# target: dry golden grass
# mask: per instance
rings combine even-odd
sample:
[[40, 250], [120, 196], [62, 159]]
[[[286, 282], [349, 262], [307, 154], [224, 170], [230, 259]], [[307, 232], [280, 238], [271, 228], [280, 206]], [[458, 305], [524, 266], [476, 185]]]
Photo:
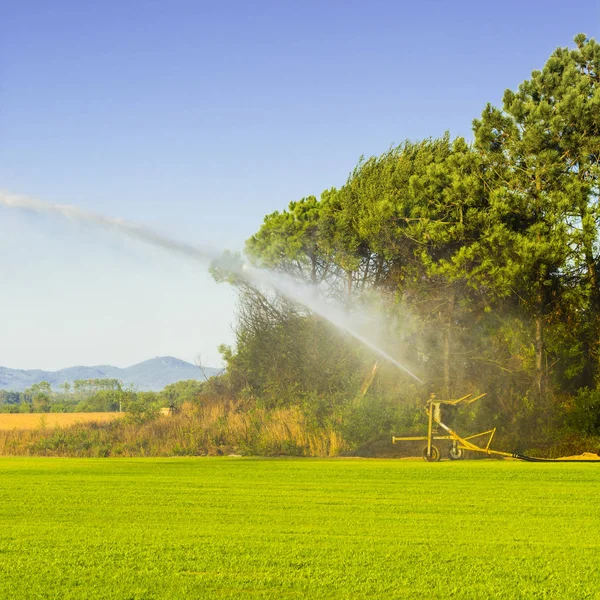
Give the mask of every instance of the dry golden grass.
[[310, 427], [305, 415], [296, 407], [273, 410], [245, 406], [239, 402], [225, 398], [199, 406], [185, 405], [173, 416], [140, 421], [130, 416], [118, 421], [120, 413], [62, 413], [0, 415], [0, 455], [86, 456], [93, 457], [120, 456], [156, 456], [238, 454], [271, 456], [284, 455], [317, 456], [337, 456], [347, 445], [337, 432], [328, 427], [318, 428]]
[[0, 414], [0, 430], [30, 430], [44, 428], [66, 427], [77, 423], [104, 422], [112, 421], [123, 416], [123, 413], [89, 412], [91, 413], [35, 413], [13, 414]]

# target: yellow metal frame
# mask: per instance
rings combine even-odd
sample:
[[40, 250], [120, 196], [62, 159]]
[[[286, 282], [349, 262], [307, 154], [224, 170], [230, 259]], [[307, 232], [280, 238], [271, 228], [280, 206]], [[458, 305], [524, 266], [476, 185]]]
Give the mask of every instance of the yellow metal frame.
[[[490, 447], [496, 431], [496, 428], [469, 436], [463, 437], [449, 427], [441, 421], [441, 412], [440, 407], [442, 404], [455, 406], [461, 404], [468, 405], [485, 396], [487, 394], [481, 394], [472, 398], [472, 393], [455, 400], [437, 400], [433, 393], [426, 405], [425, 410], [428, 415], [428, 431], [427, 436], [397, 437], [392, 437], [392, 444], [402, 441], [427, 441], [426, 454], [426, 458], [432, 457], [432, 449], [433, 441], [438, 440], [453, 440], [455, 448], [492, 455], [513, 457], [512, 453], [493, 450]], [[480, 437], [489, 436], [485, 447], [479, 446], [469, 441]], [[438, 435], [434, 430], [435, 426], [441, 427], [448, 435]]]

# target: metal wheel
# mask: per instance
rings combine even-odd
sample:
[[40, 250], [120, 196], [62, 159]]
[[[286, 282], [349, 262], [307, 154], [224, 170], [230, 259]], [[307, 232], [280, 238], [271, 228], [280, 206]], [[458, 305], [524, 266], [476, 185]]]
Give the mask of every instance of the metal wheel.
[[459, 460], [464, 458], [464, 450], [456, 445], [452, 445], [449, 450], [448, 455], [451, 461], [452, 460]]
[[427, 453], [427, 447], [424, 448], [423, 453], [423, 457], [425, 461], [430, 462], [436, 462], [440, 460], [441, 456], [440, 452], [439, 452], [438, 448], [432, 445], [431, 448], [431, 453], [429, 456]]

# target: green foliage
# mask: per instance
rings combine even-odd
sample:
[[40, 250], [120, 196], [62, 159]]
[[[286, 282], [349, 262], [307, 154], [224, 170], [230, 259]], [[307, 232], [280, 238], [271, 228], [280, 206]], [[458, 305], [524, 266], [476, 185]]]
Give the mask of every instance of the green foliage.
[[167, 407], [176, 412], [184, 403], [197, 402], [204, 383], [195, 380], [181, 381], [168, 386], [160, 392], [140, 392], [130, 388], [124, 389], [120, 381], [113, 379], [103, 379], [101, 380], [78, 380], [72, 387], [67, 384], [60, 386], [62, 393], [53, 393], [47, 381], [34, 385], [23, 393], [0, 391], [0, 413], [20, 412], [115, 412], [128, 411], [138, 414], [147, 414], [148, 419], [161, 407]]
[[196, 380], [183, 380], [167, 386], [157, 395], [157, 401], [161, 406], [169, 408], [173, 411], [179, 409], [185, 403], [193, 403], [197, 402], [204, 383]]
[[[446, 136], [417, 142], [407, 141], [374, 158], [361, 159], [344, 185], [289, 204], [286, 210], [268, 215], [257, 233], [248, 240], [245, 251], [256, 265], [285, 273], [317, 287], [323, 295], [342, 300], [352, 311], [375, 299], [381, 312], [389, 318], [389, 331], [380, 336], [382, 345], [446, 397], [485, 390], [489, 397], [473, 424], [497, 425], [501, 441], [522, 446], [539, 439], [552, 440], [565, 421], [563, 399], [585, 386], [595, 389], [600, 375], [600, 282], [597, 271], [600, 263], [600, 45], [579, 34], [574, 49], [558, 48], [540, 71], [536, 71], [514, 91], [506, 90], [501, 108], [488, 105], [473, 124], [474, 144]], [[368, 393], [363, 404], [353, 403], [375, 357], [310, 315], [305, 309], [238, 279], [239, 305], [236, 346], [222, 353], [227, 364], [226, 387], [239, 398], [249, 398], [266, 407], [298, 405], [310, 419], [334, 424], [355, 441], [385, 435], [394, 424], [392, 414], [403, 406], [415, 407], [415, 391], [424, 399], [430, 390], [415, 390], [404, 378], [404, 393], [398, 393], [398, 377], [378, 379], [378, 394]]]
[[584, 388], [576, 395], [568, 405], [566, 413], [565, 424], [576, 433], [581, 433], [593, 436], [600, 436], [600, 390], [596, 389], [592, 390]]
[[106, 389], [97, 391], [91, 395], [81, 400], [74, 408], [75, 412], [118, 412], [122, 407], [123, 402], [126, 401], [127, 395], [123, 390], [111, 390]]
[[141, 393], [131, 394], [126, 403], [126, 421], [130, 423], [141, 424], [154, 420], [159, 415], [159, 402], [156, 394], [151, 392]]
[[[84, 396], [88, 396], [96, 393], [100, 391], [118, 391], [122, 389], [122, 382], [116, 379], [108, 378], [110, 379], [99, 379], [79, 380], [75, 380], [73, 386], [74, 392]], [[68, 392], [69, 388], [64, 388]]]
[[410, 432], [416, 435], [421, 434], [425, 421], [420, 412], [416, 412], [413, 406], [400, 405], [384, 397], [371, 397], [369, 401], [356, 405], [350, 405], [345, 412], [342, 422], [342, 433], [343, 437], [351, 447], [355, 448], [372, 441], [383, 437], [388, 444], [391, 437], [399, 431]]
[[20, 413], [22, 408], [29, 410], [31, 402], [31, 398], [28, 394], [12, 391], [0, 390], [0, 413]]
[[276, 269], [294, 273], [315, 283], [323, 278], [326, 267], [326, 261], [319, 243], [320, 230], [320, 203], [312, 196], [289, 204], [288, 210], [281, 212], [275, 212], [265, 217], [264, 223], [259, 232], [248, 240], [246, 247], [248, 255], [254, 257], [260, 257], [260, 262], [265, 266]]
[[46, 413], [50, 411], [50, 406], [52, 390], [50, 384], [46, 380], [31, 386], [30, 388], [26, 389], [24, 393], [26, 397], [31, 399], [31, 408], [32, 412]]

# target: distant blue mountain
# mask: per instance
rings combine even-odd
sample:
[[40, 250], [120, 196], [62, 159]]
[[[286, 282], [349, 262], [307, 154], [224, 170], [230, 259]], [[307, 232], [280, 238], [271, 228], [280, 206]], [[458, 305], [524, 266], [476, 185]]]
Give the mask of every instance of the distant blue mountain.
[[78, 379], [89, 379], [114, 378], [123, 382], [124, 386], [132, 385], [140, 391], [160, 391], [167, 385], [188, 379], [202, 380], [216, 374], [221, 370], [213, 368], [205, 368], [201, 370], [193, 364], [171, 357], [157, 357], [124, 369], [106, 365], [89, 367], [81, 366], [72, 367], [53, 372], [38, 370], [22, 370], [0, 367], [0, 389], [18, 391], [22, 391], [33, 384], [43, 381], [48, 381], [54, 389], [66, 382], [72, 383]]

